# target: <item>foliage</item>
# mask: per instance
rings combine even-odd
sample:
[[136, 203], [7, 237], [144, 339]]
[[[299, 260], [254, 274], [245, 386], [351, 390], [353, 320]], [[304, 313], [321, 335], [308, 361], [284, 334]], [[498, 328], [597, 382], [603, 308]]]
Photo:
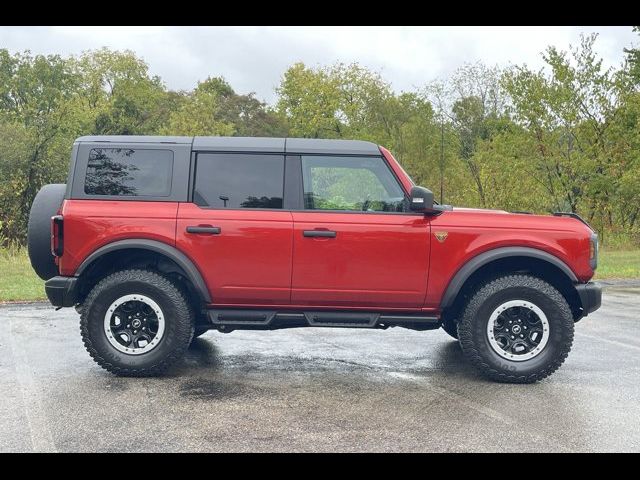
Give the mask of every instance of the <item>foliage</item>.
[[[415, 181], [432, 189], [440, 200], [459, 205], [543, 212], [558, 210], [578, 212], [596, 227], [605, 243], [640, 245], [640, 50], [633, 48], [624, 49], [625, 62], [617, 68], [605, 68], [595, 50], [597, 37], [589, 34], [567, 53], [551, 46], [541, 54], [546, 66], [536, 72], [525, 65], [515, 65], [504, 70], [479, 63], [463, 65], [447, 78], [407, 92], [395, 92], [390, 84], [378, 73], [356, 64], [310, 67], [298, 62], [286, 70], [276, 90], [278, 99], [272, 107], [257, 99], [253, 93], [240, 94], [223, 77], [209, 77], [190, 91], [170, 91], [135, 52], [100, 49], [69, 57], [0, 51], [0, 244], [24, 243], [29, 206], [42, 184], [65, 181], [73, 139], [90, 134], [125, 134], [288, 136], [369, 140], [388, 147]], [[362, 204], [362, 193], [351, 190], [341, 181], [330, 182], [324, 187], [323, 208]]]
[[596, 271], [595, 279], [620, 278], [640, 278], [640, 250], [602, 250], [599, 255], [599, 265]]
[[18, 248], [14, 247], [7, 249], [0, 247], [0, 269], [3, 273], [0, 276], [0, 303], [7, 301], [25, 301], [42, 300], [46, 299], [44, 287], [44, 283], [36, 274], [30, 264], [25, 248]]

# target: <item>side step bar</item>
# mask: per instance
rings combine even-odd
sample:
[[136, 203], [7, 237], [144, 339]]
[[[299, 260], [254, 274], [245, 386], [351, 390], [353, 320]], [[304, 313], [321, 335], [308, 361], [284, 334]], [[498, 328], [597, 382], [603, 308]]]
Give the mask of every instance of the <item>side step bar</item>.
[[333, 327], [356, 328], [385, 328], [397, 326], [418, 330], [436, 329], [440, 327], [440, 321], [439, 317], [411, 314], [401, 314], [372, 312], [318, 311], [291, 312], [285, 311], [242, 309], [211, 309], [206, 311], [212, 327], [226, 332], [238, 329], [262, 329], [271, 330], [298, 327]]
[[209, 310], [208, 313], [209, 318], [212, 324], [217, 325], [251, 325], [260, 326], [269, 325], [272, 321], [276, 313], [275, 311], [253, 310]]
[[309, 326], [320, 327], [349, 327], [374, 328], [381, 315], [376, 313], [344, 312], [303, 312]]

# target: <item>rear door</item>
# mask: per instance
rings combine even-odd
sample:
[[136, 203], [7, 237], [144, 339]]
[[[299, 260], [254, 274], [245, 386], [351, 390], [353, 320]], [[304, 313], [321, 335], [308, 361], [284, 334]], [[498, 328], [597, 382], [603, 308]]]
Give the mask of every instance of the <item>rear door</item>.
[[300, 159], [303, 181], [303, 211], [293, 211], [294, 229], [294, 253], [291, 300], [293, 304], [339, 307], [401, 308], [414, 309], [422, 307], [426, 292], [429, 261], [430, 218], [422, 214], [408, 212], [406, 193], [382, 157], [376, 156], [343, 156], [301, 155]]
[[202, 271], [215, 305], [287, 305], [290, 301], [292, 250], [292, 214], [284, 209], [284, 154], [234, 153], [198, 153], [195, 159], [193, 201], [179, 205], [176, 239], [178, 248], [187, 254]]

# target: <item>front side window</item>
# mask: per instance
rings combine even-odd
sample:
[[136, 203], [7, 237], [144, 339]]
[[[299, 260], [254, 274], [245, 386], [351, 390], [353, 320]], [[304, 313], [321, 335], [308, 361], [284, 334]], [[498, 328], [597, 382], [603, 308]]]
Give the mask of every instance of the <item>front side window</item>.
[[254, 154], [198, 154], [195, 178], [194, 201], [197, 205], [215, 208], [256, 208], [279, 209], [283, 208], [284, 174], [284, 157], [280, 155]]
[[337, 210], [375, 212], [402, 212], [406, 210], [406, 201], [404, 192], [382, 158], [378, 157], [353, 157], [303, 156], [302, 160], [305, 209], [316, 210]]
[[139, 149], [123, 148], [95, 148], [90, 150], [85, 179], [84, 192], [89, 195], [122, 196], [147, 196], [162, 197], [170, 195], [173, 169], [173, 152], [168, 150]]

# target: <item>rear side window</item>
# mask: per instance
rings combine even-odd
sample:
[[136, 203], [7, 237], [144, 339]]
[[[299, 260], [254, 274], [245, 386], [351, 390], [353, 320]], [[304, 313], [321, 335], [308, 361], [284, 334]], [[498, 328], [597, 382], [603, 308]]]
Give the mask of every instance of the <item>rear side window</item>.
[[90, 150], [85, 179], [84, 192], [89, 195], [128, 196], [148, 196], [161, 197], [170, 195], [173, 169], [173, 151], [164, 150], [118, 148], [95, 148]]
[[284, 174], [284, 157], [280, 155], [252, 154], [198, 154], [195, 178], [194, 201], [197, 205], [215, 208], [258, 208], [279, 209], [283, 208]]

